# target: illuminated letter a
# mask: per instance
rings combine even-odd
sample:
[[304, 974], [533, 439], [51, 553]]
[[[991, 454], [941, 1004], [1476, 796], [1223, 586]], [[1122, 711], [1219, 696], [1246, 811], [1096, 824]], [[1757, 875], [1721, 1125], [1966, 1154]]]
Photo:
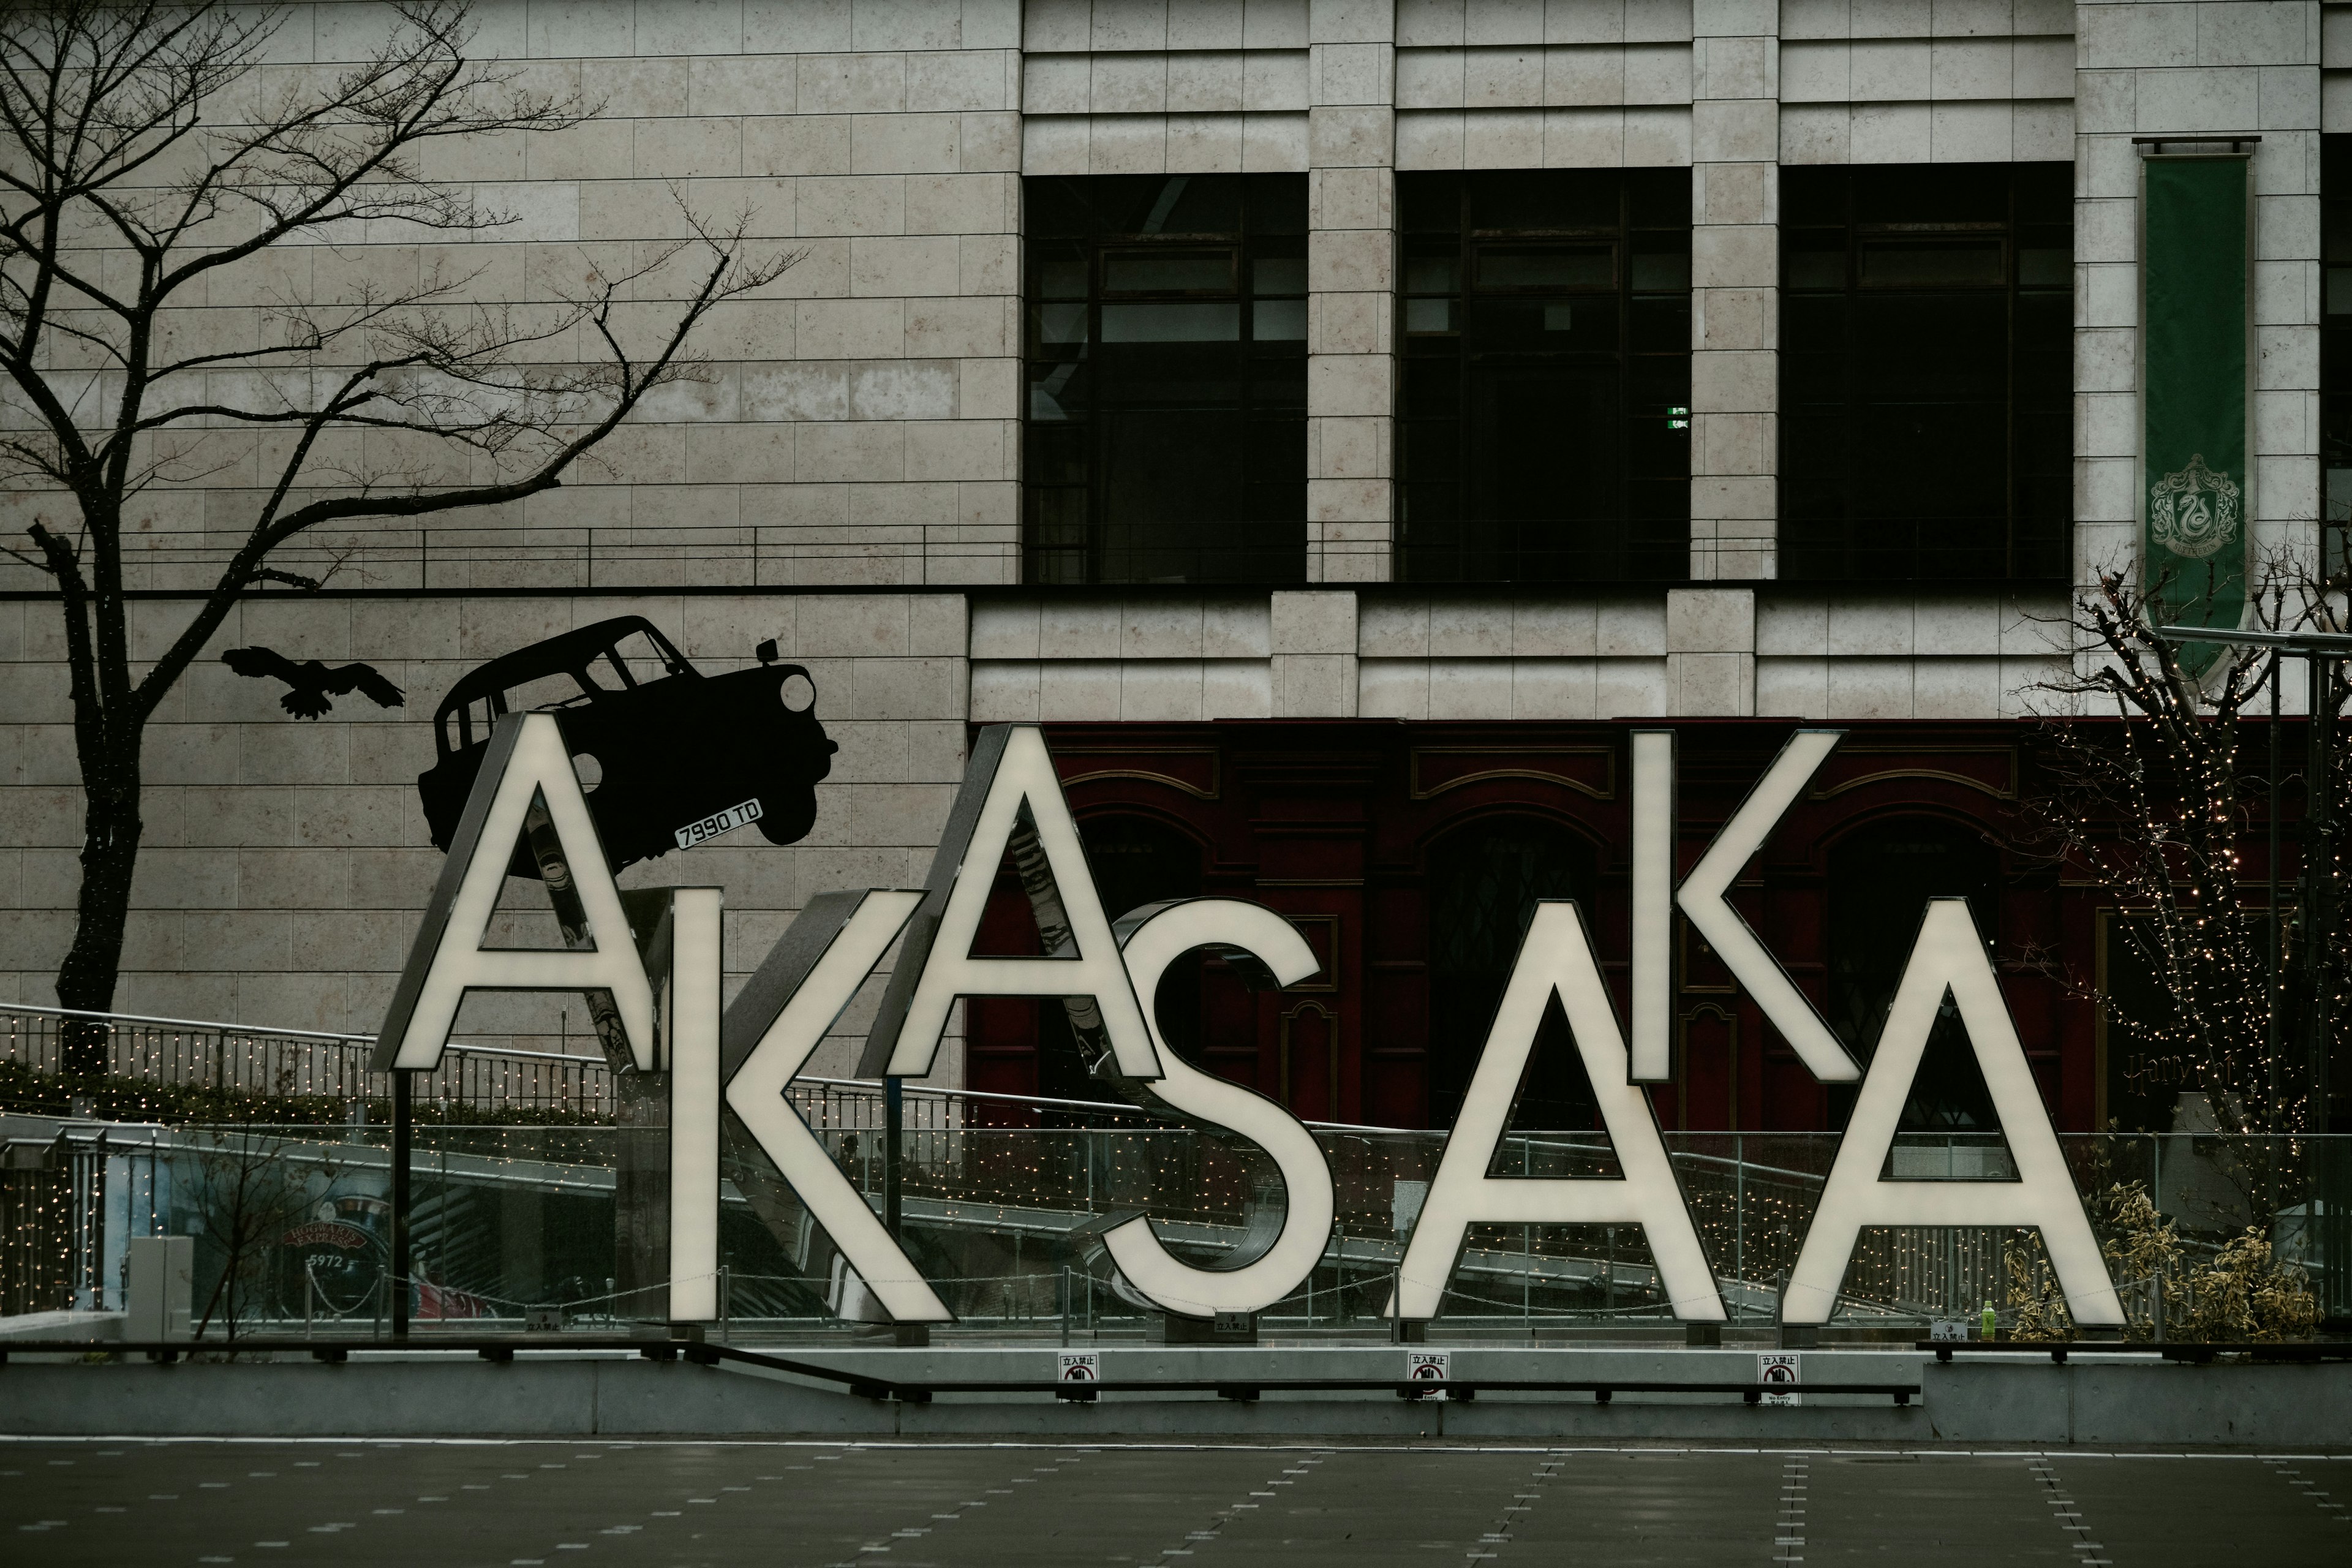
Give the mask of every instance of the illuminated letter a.
[[[470, 795], [378, 1037], [373, 1070], [430, 1070], [436, 1067], [468, 989], [609, 993], [638, 1071], [658, 1070], [651, 988], [556, 717], [533, 711], [500, 717], [487, 745]], [[482, 942], [535, 800], [541, 804], [563, 850], [593, 946], [589, 950], [485, 949]]]
[[[1800, 1324], [1827, 1321], [1863, 1226], [2038, 1227], [2071, 1315], [2079, 1325], [2120, 1326], [2125, 1318], [1981, 941], [1963, 898], [1931, 899], [1784, 1299], [1784, 1320]], [[1942, 1001], [1948, 993], [1969, 1037], [2019, 1174], [2015, 1181], [1880, 1179]]]
[[[1402, 1262], [1396, 1315], [1409, 1320], [1434, 1317], [1471, 1225], [1638, 1225], [1646, 1233], [1663, 1289], [1677, 1319], [1720, 1321], [1726, 1316], [1710, 1268], [1685, 1207], [1646, 1093], [1628, 1081], [1627, 1049], [1578, 907], [1568, 900], [1541, 900], [1526, 932], [1498, 1009]], [[1549, 998], [1557, 992], [1623, 1174], [1616, 1178], [1499, 1178], [1488, 1174]]]
[[[1042, 734], [1036, 727], [995, 725], [982, 731], [945, 828], [920, 904], [910, 921], [861, 1060], [860, 1074], [919, 1077], [929, 1073], [953, 1003], [961, 995], [1083, 998], [1099, 1011], [1101, 1029], [1121, 1076], [1150, 1080], [1160, 1077], [1160, 1062]], [[987, 899], [1024, 805], [1068, 924], [1067, 954], [1037, 958], [974, 956], [972, 949]]]

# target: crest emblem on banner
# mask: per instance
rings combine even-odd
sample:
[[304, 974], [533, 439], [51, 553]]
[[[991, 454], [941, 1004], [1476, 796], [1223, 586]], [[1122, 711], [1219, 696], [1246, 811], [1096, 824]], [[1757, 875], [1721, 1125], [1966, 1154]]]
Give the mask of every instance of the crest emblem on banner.
[[2238, 537], [2241, 508], [2241, 487], [2226, 474], [2212, 471], [2200, 454], [2193, 454], [2188, 467], [2165, 476], [2150, 488], [2149, 525], [2154, 541], [2175, 554], [2189, 559], [2204, 559]]

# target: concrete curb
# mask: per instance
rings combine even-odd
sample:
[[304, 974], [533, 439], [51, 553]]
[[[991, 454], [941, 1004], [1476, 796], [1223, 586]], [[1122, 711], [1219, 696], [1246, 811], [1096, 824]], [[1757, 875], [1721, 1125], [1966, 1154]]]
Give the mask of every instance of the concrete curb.
[[[624, 1354], [527, 1354], [505, 1365], [451, 1356], [362, 1356], [341, 1366], [298, 1360], [241, 1363], [13, 1362], [0, 1370], [0, 1431], [20, 1436], [425, 1436], [711, 1435], [859, 1438], [992, 1435], [1056, 1439], [1487, 1438], [1511, 1441], [1919, 1442], [2352, 1447], [2352, 1365], [2203, 1367], [2079, 1358], [2063, 1366], [2030, 1355], [1948, 1364], [1889, 1352], [1808, 1352], [1805, 1384], [1882, 1381], [1918, 1372], [1923, 1400], [1899, 1408], [1883, 1397], [1811, 1395], [1798, 1407], [1748, 1406], [1733, 1396], [1622, 1394], [1607, 1405], [1580, 1395], [1487, 1395], [1469, 1404], [1377, 1395], [1303, 1394], [1240, 1402], [1209, 1396], [1117, 1396], [1083, 1404], [1029, 1396], [943, 1395], [927, 1405], [875, 1401], [755, 1369], [648, 1362]], [[1116, 1374], [1212, 1377], [1389, 1375], [1395, 1353], [1374, 1349], [1291, 1352], [1129, 1349], [1117, 1352]], [[1571, 1378], [1726, 1377], [1731, 1366], [1702, 1367], [1690, 1352], [1462, 1352], [1461, 1375]], [[842, 1352], [812, 1358], [900, 1375], [1034, 1376], [1051, 1351], [1019, 1350]]]

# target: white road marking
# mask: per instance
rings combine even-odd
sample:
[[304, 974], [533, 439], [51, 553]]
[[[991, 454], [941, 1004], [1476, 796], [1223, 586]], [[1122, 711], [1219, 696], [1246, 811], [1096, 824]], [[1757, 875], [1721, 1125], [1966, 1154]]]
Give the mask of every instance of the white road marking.
[[2036, 1456], [2026, 1460], [2029, 1471], [2045, 1489], [2046, 1500], [2053, 1509], [2053, 1521], [2070, 1537], [2069, 1546], [2076, 1554], [2077, 1568], [2109, 1568], [2110, 1561], [2105, 1556], [2105, 1545], [2090, 1539], [2090, 1531], [2059, 1479], [2053, 1463], [2045, 1456]]
[[1801, 1563], [1806, 1542], [1806, 1515], [1809, 1489], [1809, 1458], [1801, 1455], [1790, 1458], [1784, 1464], [1780, 1510], [1775, 1528], [1774, 1562], [1778, 1563]]

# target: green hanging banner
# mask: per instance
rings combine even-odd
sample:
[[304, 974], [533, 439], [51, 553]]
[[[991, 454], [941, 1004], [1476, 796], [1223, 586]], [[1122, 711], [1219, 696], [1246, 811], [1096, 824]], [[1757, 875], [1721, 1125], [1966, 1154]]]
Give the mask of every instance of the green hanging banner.
[[[2251, 302], [2249, 157], [2150, 155], [2143, 159], [2143, 470], [2141, 481], [2143, 583], [2157, 602], [2150, 609], [2157, 622], [2237, 628], [2246, 606], [2247, 531], [2252, 503], [2250, 367]], [[2214, 644], [2183, 647], [2183, 664], [2200, 672], [2220, 654]]]

